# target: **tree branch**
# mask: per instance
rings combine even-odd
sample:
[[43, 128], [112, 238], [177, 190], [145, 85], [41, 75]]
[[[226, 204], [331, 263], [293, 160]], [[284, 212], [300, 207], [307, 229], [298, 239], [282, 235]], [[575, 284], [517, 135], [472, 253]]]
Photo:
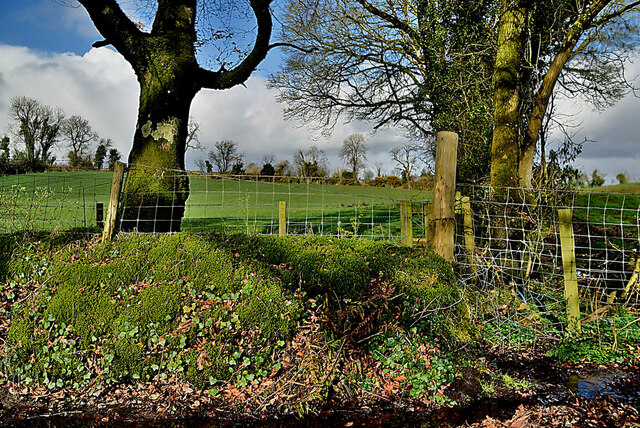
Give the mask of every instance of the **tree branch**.
[[630, 4], [622, 8], [609, 13], [602, 16], [598, 19], [593, 21], [589, 27], [596, 27], [601, 26], [631, 10], [639, 6], [640, 6], [640, 1], [635, 1]]
[[421, 38], [419, 33], [407, 23], [392, 15], [379, 9], [366, 0], [356, 0], [356, 2], [362, 5], [367, 11], [390, 24], [395, 28], [404, 32], [409, 35], [412, 39], [416, 40], [420, 40]]
[[255, 43], [252, 50], [246, 58], [232, 70], [226, 71], [211, 71], [200, 67], [197, 72], [197, 83], [199, 87], [211, 89], [227, 89], [239, 84], [243, 84], [266, 56], [270, 49], [270, 40], [273, 26], [271, 13], [269, 7], [273, 0], [251, 0], [251, 6], [257, 22], [258, 29]]
[[142, 57], [137, 53], [140, 48], [141, 42], [144, 35], [126, 15], [115, 0], [78, 0], [81, 5], [85, 8], [94, 24], [105, 40], [94, 43], [94, 47], [101, 47], [110, 44], [114, 46], [125, 58], [133, 66], [137, 65]]
[[275, 43], [268, 46], [269, 50], [280, 47], [287, 47], [298, 50], [304, 53], [305, 53], [309, 54], [319, 49], [317, 47], [313, 47], [309, 49], [304, 48], [291, 43], [279, 42], [280, 43]]

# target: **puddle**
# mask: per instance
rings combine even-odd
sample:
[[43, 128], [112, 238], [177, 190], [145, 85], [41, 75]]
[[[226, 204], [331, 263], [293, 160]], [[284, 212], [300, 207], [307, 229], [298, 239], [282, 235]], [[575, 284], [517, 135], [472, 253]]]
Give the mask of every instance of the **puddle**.
[[631, 403], [640, 403], [640, 392], [637, 387], [629, 388], [630, 384], [635, 383], [629, 374], [624, 372], [619, 372], [597, 373], [597, 372], [585, 376], [575, 375], [569, 376], [566, 386], [571, 391], [589, 399], [599, 396], [610, 396], [624, 402]]

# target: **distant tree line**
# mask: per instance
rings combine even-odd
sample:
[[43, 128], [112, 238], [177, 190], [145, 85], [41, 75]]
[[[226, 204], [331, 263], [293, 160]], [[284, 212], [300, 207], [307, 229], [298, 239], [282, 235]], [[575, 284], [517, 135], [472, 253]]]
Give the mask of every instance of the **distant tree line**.
[[61, 108], [48, 106], [36, 99], [24, 96], [12, 97], [10, 104], [8, 136], [3, 137], [0, 144], [0, 174], [7, 174], [43, 171], [53, 164], [59, 164], [55, 152], [66, 152], [63, 164], [73, 169], [102, 169], [106, 167], [112, 169], [115, 163], [121, 159], [121, 153], [114, 147], [111, 139], [101, 138], [86, 119], [79, 115], [67, 116]]
[[427, 166], [420, 153], [423, 149], [420, 145], [408, 143], [391, 149], [389, 153], [390, 159], [394, 164], [393, 171], [399, 175], [384, 176], [382, 162], [367, 163], [367, 146], [363, 134], [351, 134], [343, 141], [339, 154], [346, 168], [338, 167], [331, 170], [328, 159], [324, 151], [314, 144], [306, 149], [297, 149], [290, 160], [276, 160], [274, 155], [270, 153], [263, 156], [261, 163], [249, 162], [245, 165], [245, 155], [238, 149], [238, 142], [229, 139], [217, 141], [207, 153], [206, 158], [197, 160], [195, 165], [202, 172], [236, 175], [249, 175], [267, 177], [287, 177], [305, 179], [322, 178], [341, 183], [357, 183], [362, 180], [369, 184], [379, 186], [384, 185], [396, 187], [401, 186], [412, 187], [412, 183], [418, 182], [423, 185], [432, 180], [432, 175], [425, 169], [420, 170], [420, 166]]

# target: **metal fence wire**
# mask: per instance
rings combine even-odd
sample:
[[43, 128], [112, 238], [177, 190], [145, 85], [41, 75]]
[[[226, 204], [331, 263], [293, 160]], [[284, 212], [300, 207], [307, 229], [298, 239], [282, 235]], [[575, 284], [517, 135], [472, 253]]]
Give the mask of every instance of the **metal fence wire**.
[[[571, 249], [573, 254], [583, 321], [593, 319], [639, 336], [640, 291], [638, 284], [640, 269], [640, 196], [582, 190], [569, 191], [504, 189], [458, 185], [460, 196], [456, 199], [455, 271], [473, 307], [474, 318], [487, 335], [510, 343], [562, 337], [568, 324], [564, 290], [566, 275], [563, 263], [563, 243], [559, 210], [570, 210]], [[405, 245], [428, 244], [433, 228], [430, 220], [432, 195], [429, 190], [369, 185], [328, 178], [237, 176], [165, 170], [130, 165], [127, 174], [131, 174], [120, 198], [120, 230], [135, 230], [141, 225], [150, 224], [152, 233], [165, 215], [161, 210], [184, 211], [180, 221], [181, 230], [189, 232], [215, 232], [276, 235], [283, 231], [289, 235], [314, 235], [384, 240]], [[100, 232], [106, 214], [114, 173], [107, 171], [57, 171], [0, 177], [0, 233], [81, 230], [91, 233]], [[144, 194], [133, 175], [136, 167], [157, 182], [153, 193]], [[636, 314], [619, 325], [619, 307]], [[186, 184], [189, 196], [184, 204], [175, 191]], [[158, 189], [168, 183], [168, 187], [164, 194]]]
[[638, 286], [640, 230], [640, 197], [632, 195], [578, 191], [533, 190], [523, 193], [522, 189], [500, 189], [503, 197], [495, 198], [490, 188], [481, 186], [459, 186], [461, 198], [455, 203], [458, 216], [456, 232], [456, 272], [461, 281], [480, 297], [476, 301], [476, 313], [486, 315], [481, 324], [503, 338], [512, 338], [512, 330], [517, 329], [522, 340], [522, 330], [530, 330], [532, 337], [561, 337], [567, 325], [564, 290], [565, 272], [563, 260], [561, 236], [559, 210], [569, 209], [571, 213], [570, 227], [573, 233], [573, 251], [581, 308], [586, 319], [593, 318], [611, 321], [615, 304], [635, 310], [640, 309], [640, 295]]
[[53, 171], [38, 173], [13, 175], [0, 177], [0, 233], [55, 231], [65, 231], [75, 229], [96, 229], [101, 227], [102, 211], [109, 199], [112, 173], [105, 171]]
[[[188, 194], [181, 223], [180, 230], [188, 232], [216, 232], [277, 235], [279, 231], [281, 218], [285, 218], [287, 235], [312, 235], [391, 240], [401, 240], [400, 204], [411, 199], [416, 206], [422, 206], [430, 200], [432, 193], [426, 190], [368, 186], [354, 181], [326, 178], [317, 178], [223, 174], [156, 170], [157, 180], [164, 180], [169, 188], [175, 189], [188, 182]], [[147, 195], [143, 194], [135, 182], [137, 176], [128, 177], [122, 197], [119, 223], [121, 231], [135, 229], [139, 231], [157, 232], [162, 230], [155, 227], [166, 213], [162, 210], [175, 211], [180, 204], [173, 191], [168, 190], [164, 193], [156, 191]], [[135, 169], [148, 167], [130, 166], [127, 174], [134, 174]], [[148, 171], [143, 175], [145, 180], [149, 175]]]
[[[343, 179], [219, 174], [169, 170], [129, 164], [119, 200], [117, 231], [167, 232], [166, 224], [172, 217], [179, 218], [179, 229], [188, 233], [213, 232], [259, 234], [279, 234], [282, 202], [284, 206], [285, 231], [290, 235], [313, 235], [343, 237], [353, 237], [400, 242], [403, 237], [401, 227], [401, 207], [403, 203], [413, 205], [413, 213], [421, 212], [431, 199], [431, 192], [423, 189], [371, 185]], [[0, 233], [78, 230], [85, 229], [89, 234], [100, 231], [107, 213], [113, 174], [109, 171], [58, 171], [16, 175], [0, 177]], [[416, 216], [413, 230], [416, 236], [424, 236], [424, 219]], [[149, 188], [138, 184], [150, 177], [153, 182]], [[180, 200], [180, 191], [189, 196], [185, 202]], [[151, 188], [151, 192], [142, 189]]]

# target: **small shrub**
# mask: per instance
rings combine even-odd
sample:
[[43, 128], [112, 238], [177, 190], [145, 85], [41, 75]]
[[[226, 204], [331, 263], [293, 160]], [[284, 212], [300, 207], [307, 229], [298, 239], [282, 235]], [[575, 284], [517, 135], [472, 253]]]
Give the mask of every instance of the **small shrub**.
[[395, 176], [389, 176], [385, 177], [385, 185], [388, 187], [400, 187], [404, 186], [402, 181], [399, 177]]

